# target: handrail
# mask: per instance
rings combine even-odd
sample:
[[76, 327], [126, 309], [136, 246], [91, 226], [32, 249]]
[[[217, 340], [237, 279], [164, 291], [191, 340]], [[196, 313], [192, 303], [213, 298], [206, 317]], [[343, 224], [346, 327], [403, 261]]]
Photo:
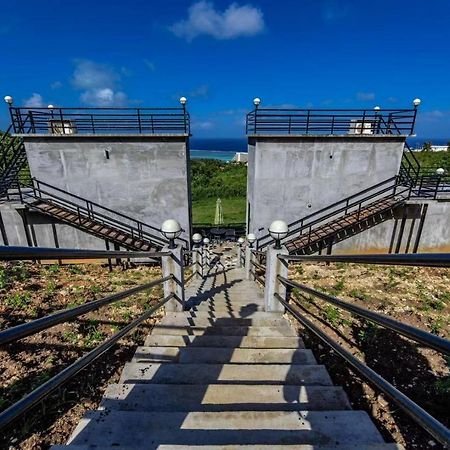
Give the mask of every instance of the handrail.
[[316, 290], [307, 286], [285, 278], [278, 275], [278, 279], [284, 284], [288, 286], [293, 287], [312, 295], [352, 313], [376, 323], [382, 326], [397, 332], [418, 343], [426, 346], [443, 353], [450, 356], [450, 341], [412, 326], [405, 324], [382, 314], [374, 312], [362, 307], [344, 301], [340, 299]]
[[0, 346], [34, 334], [87, 313], [96, 310], [101, 307], [149, 289], [166, 281], [173, 279], [174, 275], [170, 275], [153, 281], [109, 296], [71, 308], [59, 311], [52, 314], [5, 330], [0, 332]]
[[[170, 134], [183, 135], [190, 134], [190, 116], [184, 107], [160, 108], [86, 108], [82, 107], [68, 108], [50, 108], [10, 107], [10, 114], [15, 133], [64, 135], [109, 133], [120, 134]], [[28, 127], [24, 125], [29, 121]]]
[[134, 251], [91, 250], [85, 249], [52, 248], [38, 247], [1, 246], [0, 246], [0, 260], [6, 261], [21, 260], [42, 260], [65, 259], [77, 260], [80, 259], [96, 259], [119, 258], [125, 258], [129, 259], [136, 258], [157, 258], [171, 255], [171, 252], [156, 252]]
[[64, 383], [70, 379], [83, 369], [89, 365], [104, 353], [113, 347], [116, 342], [117, 342], [136, 327], [149, 318], [168, 301], [175, 297], [175, 294], [170, 294], [122, 329], [97, 347], [67, 367], [43, 384], [24, 397], [16, 403], [0, 413], [0, 431], [8, 425], [14, 420], [22, 415]]
[[[64, 207], [74, 208], [78, 215], [81, 209], [87, 217], [96, 219], [98, 218], [106, 224], [114, 226], [139, 238], [146, 238], [160, 246], [166, 245], [168, 241], [153, 233], [145, 230], [146, 228], [160, 232], [158, 228], [130, 217], [124, 214], [77, 195], [68, 192], [58, 187], [53, 186], [48, 183], [32, 178], [32, 186], [19, 186], [19, 197], [23, 203], [23, 196], [37, 199], [41, 198], [46, 199], [45, 195], [50, 196], [49, 201], [59, 204]], [[73, 201], [66, 198], [60, 197], [54, 193], [41, 188], [41, 184], [53, 190], [61, 193], [65, 196], [79, 200], [82, 204]], [[95, 210], [95, 208], [100, 209], [133, 223], [122, 222], [115, 218]], [[187, 244], [187, 240], [183, 238], [176, 239]]]
[[447, 428], [404, 394], [397, 389], [390, 383], [358, 359], [350, 352], [344, 348], [310, 321], [297, 311], [284, 299], [277, 293], [274, 294], [277, 299], [298, 321], [312, 332], [320, 339], [348, 362], [351, 366], [388, 396], [394, 402], [398, 405], [420, 425], [445, 446], [450, 448], [450, 430]]
[[380, 110], [382, 111], [350, 109], [322, 109], [316, 110], [308, 109], [257, 108], [246, 115], [246, 135], [338, 135], [346, 135], [350, 134], [359, 136], [386, 135], [393, 134], [393, 124], [400, 135], [410, 135], [414, 130], [417, 109]]
[[[289, 231], [285, 239], [295, 234], [300, 233], [305, 229], [310, 227], [342, 212], [347, 213], [349, 209], [358, 206], [383, 194], [392, 190], [394, 192], [386, 198], [388, 198], [408, 192], [408, 198], [411, 187], [407, 187], [397, 193], [398, 184], [396, 175], [350, 196], [336, 202], [308, 215], [289, 224], [288, 223]], [[268, 234], [267, 234], [257, 239], [257, 249], [263, 248], [273, 242], [273, 238]], [[362, 195], [375, 190], [380, 187], [388, 184], [389, 186], [379, 190], [351, 203], [350, 201], [359, 197]], [[314, 220], [305, 224], [306, 221], [315, 217], [319, 216]], [[296, 228], [291, 228], [299, 224], [301, 225]], [[323, 215], [326, 211], [331, 211], [327, 214]], [[340, 205], [343, 205], [336, 209], [334, 209]], [[268, 241], [266, 242], [260, 243], [263, 241]]]
[[349, 263], [370, 264], [389, 265], [421, 266], [430, 267], [450, 267], [450, 253], [423, 253], [421, 254], [382, 254], [330, 255], [287, 255], [279, 254], [278, 258], [290, 261], [319, 262], [329, 262], [334, 263], [338, 262]]

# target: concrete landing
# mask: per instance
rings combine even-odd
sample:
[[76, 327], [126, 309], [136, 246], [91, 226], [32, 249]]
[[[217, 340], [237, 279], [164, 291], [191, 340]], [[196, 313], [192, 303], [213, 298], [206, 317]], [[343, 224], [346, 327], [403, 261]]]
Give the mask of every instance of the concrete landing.
[[264, 312], [263, 292], [254, 282], [245, 280], [244, 269], [231, 269], [194, 282], [185, 290], [189, 311], [167, 314], [146, 339], [144, 346], [138, 347], [133, 358], [123, 369], [119, 383], [108, 387], [98, 410], [87, 413], [70, 438], [69, 445], [73, 450], [99, 449], [150, 450], [210, 449], [215, 450], [255, 449], [272, 450], [400, 450], [401, 446], [386, 444], [366, 413], [352, 410], [343, 388], [334, 386], [325, 367], [318, 364], [310, 350], [304, 348], [304, 343], [290, 323], [282, 314]]

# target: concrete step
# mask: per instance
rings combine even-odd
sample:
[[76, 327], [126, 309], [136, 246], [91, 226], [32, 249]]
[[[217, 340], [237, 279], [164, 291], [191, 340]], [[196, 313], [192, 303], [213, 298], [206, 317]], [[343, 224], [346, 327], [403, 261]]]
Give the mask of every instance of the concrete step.
[[219, 363], [242, 364], [301, 364], [306, 365], [317, 364], [311, 350], [301, 349], [255, 349], [241, 348], [189, 347], [185, 348], [169, 347], [138, 347], [131, 362], [166, 362], [186, 364], [187, 363], [195, 363], [215, 364]]
[[359, 411], [308, 411], [302, 412], [266, 411], [212, 412], [149, 412], [113, 411], [89, 411], [78, 425], [70, 442], [75, 444], [131, 446], [141, 446], [146, 449], [159, 449], [161, 444], [180, 445], [223, 445], [262, 444], [266, 445], [287, 444], [335, 445], [352, 443], [379, 444], [384, 443], [381, 436], [365, 412]]
[[213, 311], [221, 313], [229, 312], [231, 311], [235, 313], [247, 314], [258, 311], [262, 312], [265, 311], [264, 305], [257, 304], [255, 303], [251, 303], [247, 305], [234, 306], [218, 305], [212, 305], [208, 303], [203, 303], [203, 304], [191, 306], [188, 306], [188, 310], [199, 311]]
[[[344, 444], [336, 445], [301, 445], [303, 444], [295, 445], [265, 445], [263, 444], [257, 445], [190, 445], [189, 450], [273, 450], [405, 450], [403, 446], [398, 444], [348, 444]], [[51, 447], [52, 450], [93, 450], [89, 445], [56, 445]], [[187, 450], [184, 445], [162, 445], [157, 446], [158, 450]], [[108, 446], [100, 445], [95, 447], [95, 450], [117, 450], [118, 446]], [[130, 446], [120, 446], [119, 450], [142, 450], [142, 447]]]
[[145, 346], [186, 347], [184, 346], [197, 347], [211, 347], [234, 348], [279, 348], [283, 349], [304, 348], [304, 344], [301, 338], [297, 337], [268, 337], [246, 336], [218, 336], [208, 335], [198, 336], [178, 335], [148, 335], [145, 341]]
[[146, 383], [169, 384], [246, 384], [315, 385], [331, 386], [332, 382], [325, 367], [321, 365], [306, 365], [246, 364], [176, 364], [154, 363], [135, 363], [131, 362], [125, 364], [119, 383]]
[[152, 335], [164, 334], [167, 335], [213, 335], [246, 336], [289, 336], [293, 337], [297, 336], [297, 331], [288, 326], [263, 327], [249, 326], [251, 327], [241, 326], [228, 326], [224, 327], [220, 326], [206, 327], [176, 326], [158, 324], [153, 327]]
[[228, 326], [257, 326], [259, 327], [286, 326], [290, 325], [289, 321], [281, 315], [269, 318], [217, 318], [199, 317], [179, 316], [176, 314], [168, 314], [158, 323], [162, 325], [185, 326], [207, 327], [212, 326], [219, 326], [223, 327]]
[[120, 410], [149, 411], [262, 411], [341, 410], [351, 409], [347, 396], [341, 387], [327, 386], [291, 386], [269, 385], [193, 385], [188, 388], [184, 385], [156, 384], [114, 384], [108, 386], [100, 406], [102, 408]]

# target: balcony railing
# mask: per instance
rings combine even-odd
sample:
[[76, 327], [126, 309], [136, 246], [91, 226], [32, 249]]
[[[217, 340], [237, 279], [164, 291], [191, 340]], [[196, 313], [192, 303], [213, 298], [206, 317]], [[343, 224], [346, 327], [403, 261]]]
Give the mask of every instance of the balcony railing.
[[10, 107], [10, 114], [14, 132], [18, 134], [45, 134], [62, 135], [85, 134], [147, 134], [151, 135], [162, 134], [190, 134], [190, 119], [189, 114], [184, 107], [172, 108], [42, 108]]
[[413, 109], [383, 110], [356, 110], [346, 109], [334, 110], [286, 109], [259, 108], [247, 114], [246, 127], [247, 135], [362, 135], [366, 136], [373, 135], [409, 135], [413, 134], [417, 110]]

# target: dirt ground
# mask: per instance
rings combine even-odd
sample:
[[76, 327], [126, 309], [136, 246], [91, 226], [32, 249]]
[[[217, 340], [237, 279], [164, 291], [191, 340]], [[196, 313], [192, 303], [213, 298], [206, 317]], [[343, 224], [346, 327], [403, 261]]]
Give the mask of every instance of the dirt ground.
[[[446, 269], [339, 264], [303, 264], [290, 267], [289, 277], [306, 285], [364, 307], [384, 314], [403, 322], [444, 337], [449, 338], [450, 310], [450, 271]], [[435, 417], [446, 425], [450, 426], [450, 391], [449, 360], [436, 352], [421, 346], [386, 329], [351, 315], [332, 305], [294, 289], [291, 295], [301, 313], [307, 311], [307, 317], [360, 359]], [[394, 404], [358, 377], [342, 359], [311, 333], [301, 330], [306, 346], [312, 348], [320, 363], [326, 364], [335, 383], [343, 386], [350, 398], [354, 409], [364, 409], [371, 415], [387, 442], [401, 443], [408, 449], [438, 449], [443, 448], [429, 434], [424, 431]], [[299, 328], [298, 321], [292, 319]]]
[[[162, 297], [162, 287], [158, 286], [152, 289], [108, 305], [68, 323], [61, 324], [33, 336], [0, 348], [0, 411], [5, 409], [122, 328]], [[142, 266], [125, 270], [116, 266], [111, 273], [106, 267], [95, 265], [42, 265], [27, 263], [0, 263], [0, 330], [14, 326], [71, 306], [77, 305], [148, 282], [161, 276], [160, 269]], [[19, 449], [46, 449], [52, 444], [65, 443], [76, 425], [86, 410], [96, 408], [107, 385], [118, 380], [124, 363], [131, 358], [137, 345], [141, 344], [153, 325], [161, 317], [158, 312], [154, 318], [147, 321], [126, 337], [117, 345], [39, 405], [14, 424], [7, 435], [0, 437], [0, 448]]]

